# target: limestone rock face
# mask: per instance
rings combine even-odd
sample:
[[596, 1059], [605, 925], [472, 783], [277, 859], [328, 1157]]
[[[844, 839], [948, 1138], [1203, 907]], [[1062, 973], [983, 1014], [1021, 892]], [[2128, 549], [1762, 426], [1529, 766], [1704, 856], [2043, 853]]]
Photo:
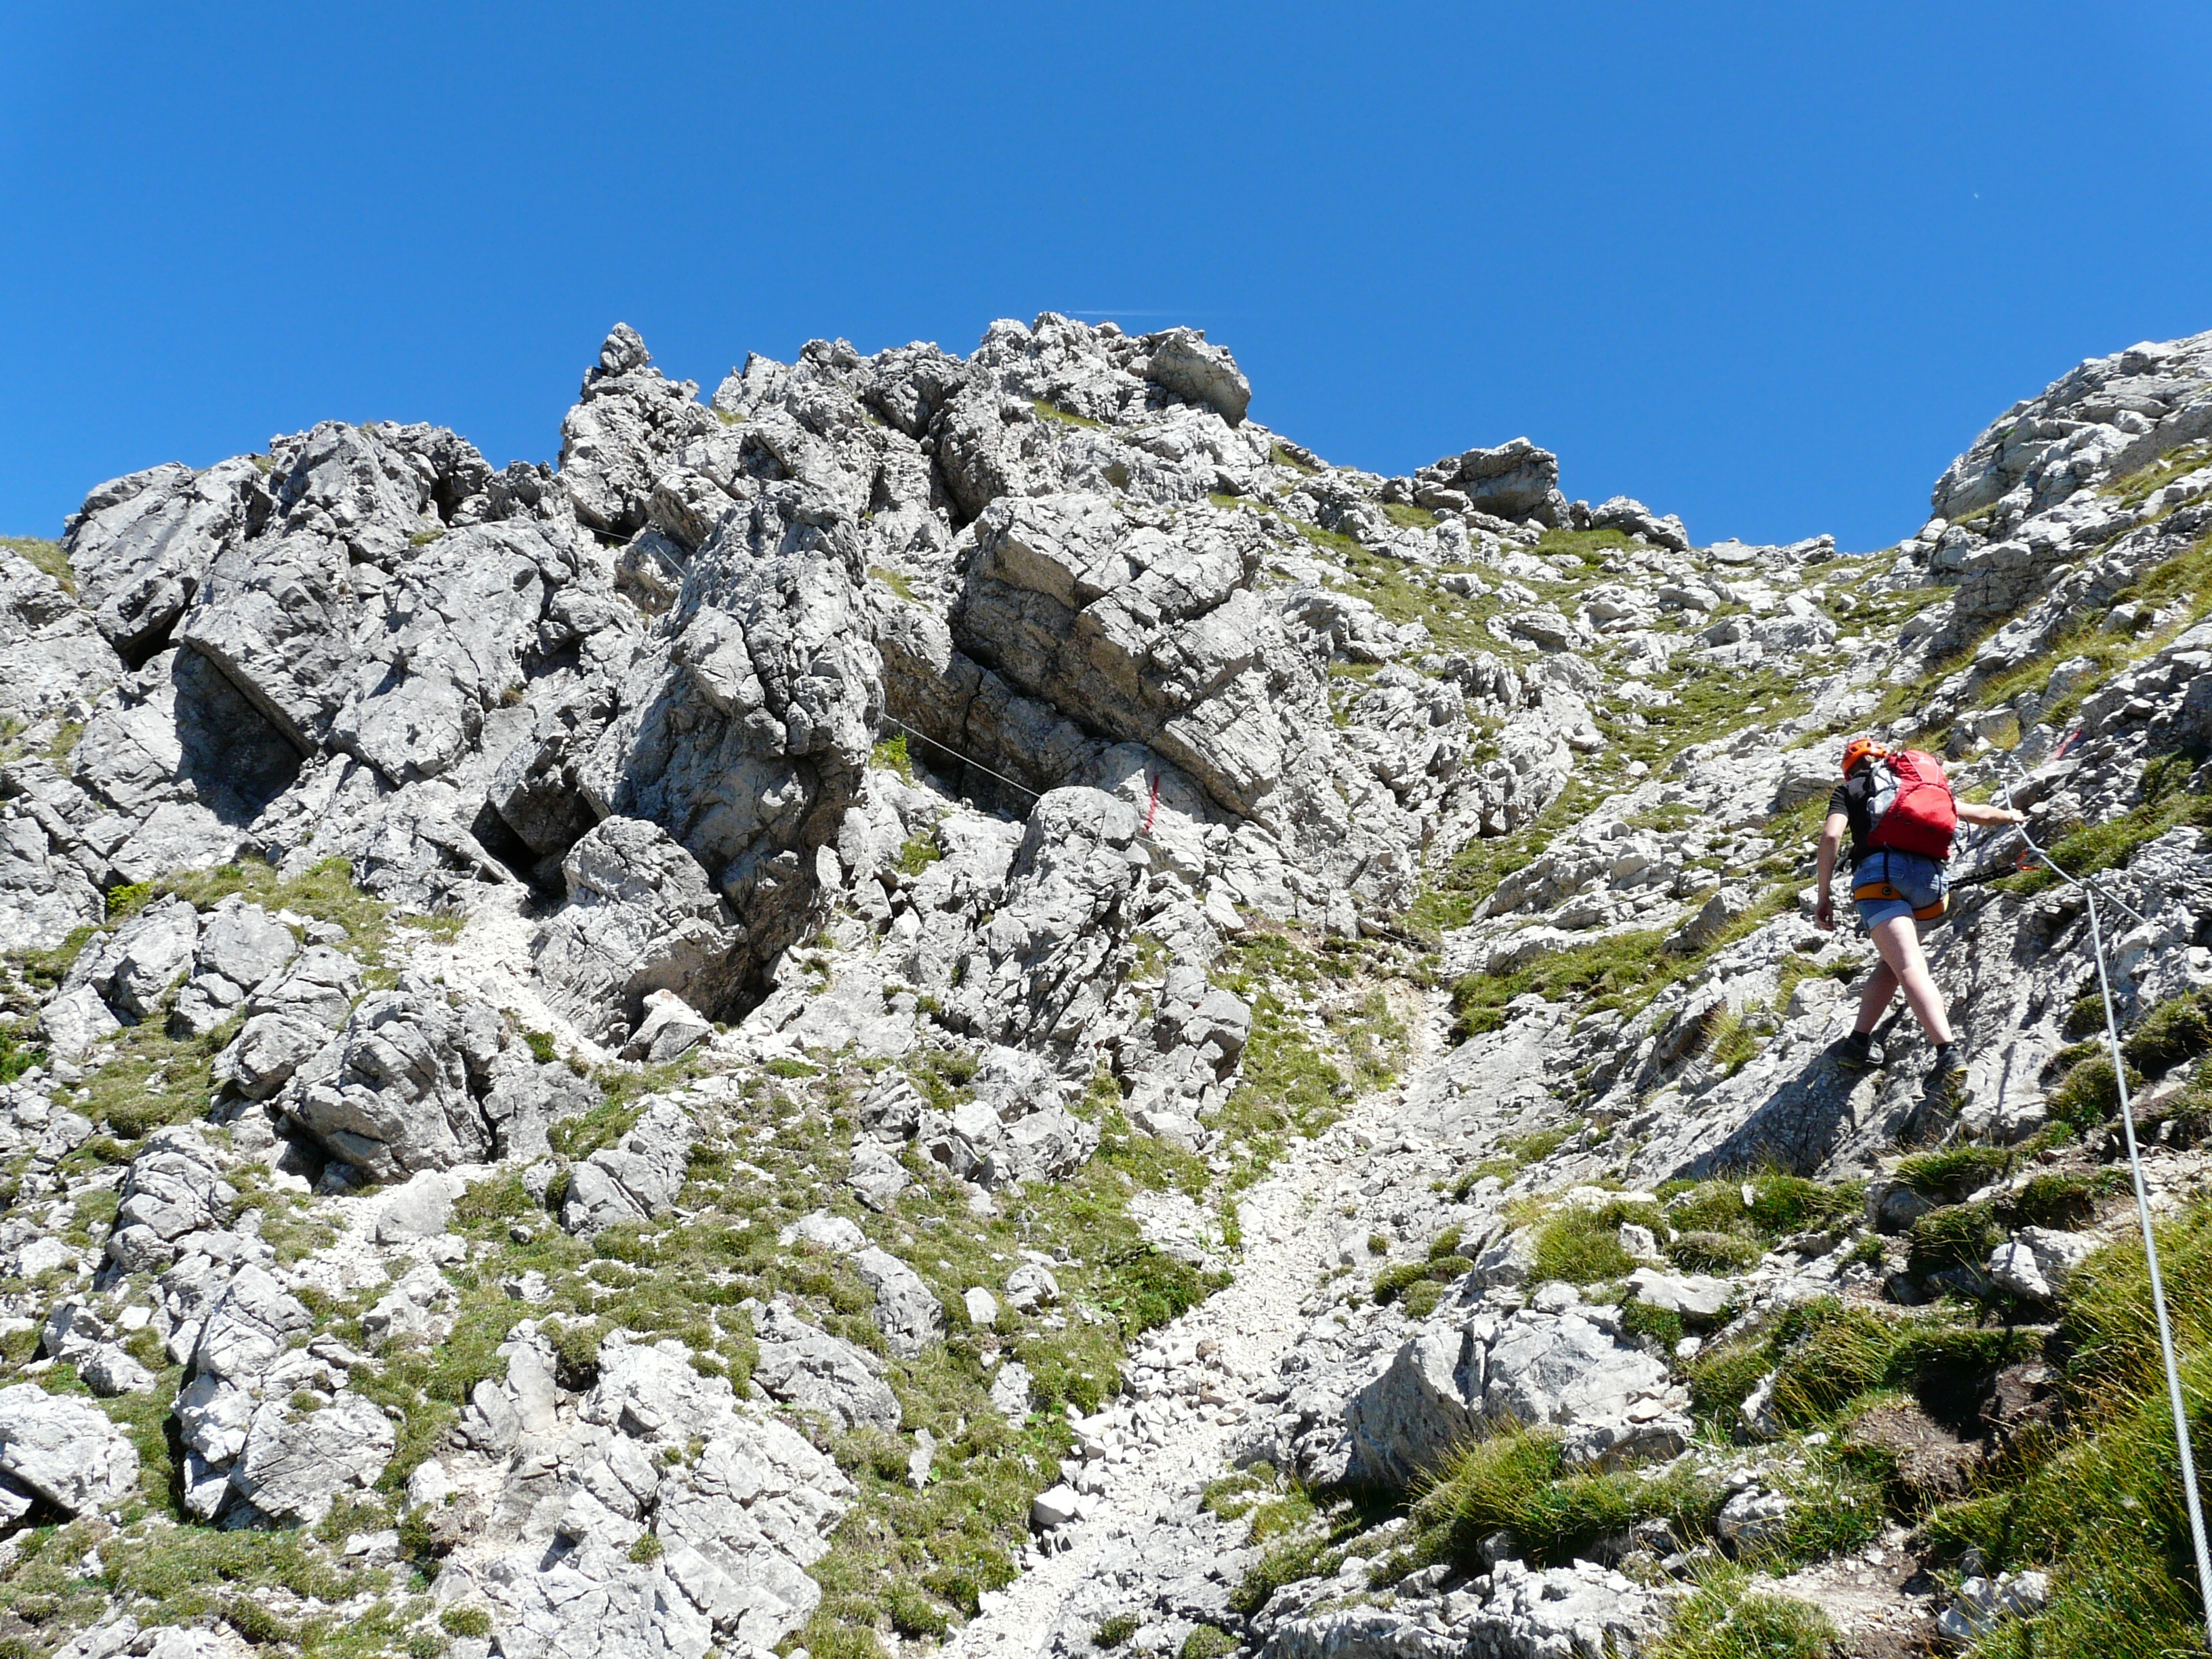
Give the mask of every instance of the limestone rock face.
[[617, 324], [600, 349], [598, 362], [585, 375], [579, 402], [562, 422], [561, 460], [562, 479], [580, 520], [594, 530], [626, 536], [643, 526], [656, 478], [683, 445], [713, 430], [712, 416], [696, 403], [697, 384], [669, 381], [655, 368], [641, 336], [626, 324]]
[[193, 959], [200, 930], [197, 911], [187, 900], [172, 899], [157, 902], [96, 941], [77, 958], [63, 988], [66, 991], [87, 986], [99, 994], [120, 1018], [134, 1023], [152, 1014], [167, 992], [183, 976]]
[[1147, 742], [1188, 770], [1222, 804], [1249, 813], [1281, 777], [1280, 738], [1267, 709], [1267, 671], [1259, 662], [1262, 611], [1249, 587], [1257, 563], [1258, 544], [1235, 526], [1176, 541], [1139, 527], [1124, 532], [1111, 509], [1091, 496], [995, 503], [978, 523], [975, 553], [954, 635], [972, 654], [1020, 686], [1063, 707], [1079, 709], [1116, 738]]
[[342, 1390], [325, 1401], [297, 1397], [265, 1400], [252, 1418], [232, 1484], [260, 1512], [280, 1522], [310, 1524], [322, 1517], [338, 1494], [370, 1488], [388, 1462], [397, 1442], [393, 1425], [375, 1405]]
[[878, 1374], [879, 1364], [860, 1350], [805, 1322], [785, 1309], [771, 1308], [761, 1328], [754, 1378], [769, 1395], [795, 1408], [821, 1413], [842, 1431], [869, 1425], [887, 1433], [896, 1431], [902, 1414], [897, 1401]]
[[1150, 352], [1146, 377], [1181, 398], [1211, 407], [1233, 426], [1243, 422], [1252, 395], [1249, 384], [1225, 349], [1206, 343], [1200, 331], [1176, 329], [1145, 337]]
[[248, 459], [239, 458], [202, 473], [174, 462], [114, 480], [94, 491], [71, 520], [64, 547], [84, 604], [104, 637], [119, 652], [135, 653], [173, 628], [193, 600], [219, 546], [226, 538], [265, 520], [273, 506], [261, 474]]
[[1557, 456], [1522, 437], [1494, 448], [1473, 448], [1455, 457], [1447, 457], [1415, 474], [1415, 500], [1422, 505], [1478, 511], [1508, 520], [1534, 520], [1552, 525], [1563, 521], [1565, 501], [1558, 491], [1559, 464]]
[[154, 1271], [168, 1266], [176, 1257], [179, 1241], [193, 1233], [222, 1226], [228, 1220], [238, 1194], [223, 1178], [222, 1160], [195, 1127], [179, 1126], [155, 1132], [131, 1164], [106, 1248], [107, 1255], [127, 1271]]
[[[830, 841], [856, 797], [881, 704], [879, 657], [859, 632], [860, 549], [840, 507], [824, 492], [795, 481], [768, 485], [748, 503], [734, 507], [693, 560], [676, 606], [619, 686], [616, 714], [583, 763], [584, 787], [597, 812], [655, 822], [697, 862], [745, 928], [737, 969], [756, 974], [801, 930], [816, 897], [815, 849]], [[730, 1000], [728, 992], [687, 1001], [718, 1012]]]
[[0, 718], [26, 727], [44, 716], [64, 711], [73, 701], [94, 697], [123, 675], [124, 666], [94, 624], [58, 581], [12, 550], [0, 547]]
[[618, 1222], [649, 1220], [664, 1212], [682, 1187], [687, 1157], [694, 1139], [693, 1125], [678, 1103], [665, 1101], [652, 1106], [613, 1147], [601, 1149], [575, 1166], [562, 1210], [562, 1223], [569, 1231], [589, 1236]]

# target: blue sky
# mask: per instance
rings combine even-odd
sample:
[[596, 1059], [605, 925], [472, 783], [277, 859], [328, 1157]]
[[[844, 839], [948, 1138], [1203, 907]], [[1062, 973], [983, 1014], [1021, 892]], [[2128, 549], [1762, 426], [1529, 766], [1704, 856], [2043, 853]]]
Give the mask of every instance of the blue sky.
[[809, 337], [845, 335], [865, 350], [924, 337], [964, 353], [996, 315], [1112, 314], [1134, 330], [1188, 320], [1231, 348], [1255, 383], [1254, 416], [1335, 459], [1392, 472], [1523, 432], [1559, 452], [1570, 494], [1630, 493], [1684, 516], [1697, 538], [1785, 539], [1829, 530], [1848, 547], [1878, 546], [1917, 527], [1936, 473], [1990, 419], [2084, 356], [2212, 327], [2212, 9], [2196, 3], [1755, 5], [727, 5], [36, 6], [0, 0], [0, 314], [12, 369], [0, 399], [0, 532], [51, 534], [94, 483], [172, 458], [203, 465], [324, 417], [424, 419], [455, 426], [496, 462], [555, 454], [559, 419], [609, 323], [634, 323], [665, 369], [711, 384], [750, 349], [787, 359]]

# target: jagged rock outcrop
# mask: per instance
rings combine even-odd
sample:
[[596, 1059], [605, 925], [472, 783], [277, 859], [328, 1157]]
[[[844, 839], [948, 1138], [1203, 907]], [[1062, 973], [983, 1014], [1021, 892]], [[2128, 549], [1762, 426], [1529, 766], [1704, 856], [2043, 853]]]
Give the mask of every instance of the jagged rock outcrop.
[[2212, 340], [2202, 335], [2181, 341], [2140, 343], [2112, 356], [2087, 360], [2033, 398], [2021, 399], [1990, 424], [1946, 471], [1932, 491], [1931, 505], [1937, 516], [1955, 521], [2002, 501], [2031, 514], [2057, 504], [2087, 487], [2135, 470], [2212, 434]]
[[483, 1104], [502, 1035], [497, 1017], [480, 1006], [457, 1007], [428, 982], [404, 976], [397, 989], [371, 993], [356, 1007], [337, 1036], [298, 1066], [275, 1102], [283, 1115], [370, 1181], [392, 1180], [414, 1172], [483, 1161], [495, 1141]]

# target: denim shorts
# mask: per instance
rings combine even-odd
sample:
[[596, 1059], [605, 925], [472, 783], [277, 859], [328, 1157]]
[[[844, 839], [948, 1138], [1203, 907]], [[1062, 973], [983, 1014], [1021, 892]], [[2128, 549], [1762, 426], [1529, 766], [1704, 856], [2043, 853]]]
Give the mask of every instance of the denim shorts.
[[1899, 916], [1908, 916], [1942, 900], [1948, 890], [1944, 866], [1923, 855], [1887, 849], [1875, 849], [1855, 870], [1850, 882], [1854, 889], [1874, 883], [1886, 882], [1904, 896], [1854, 900], [1857, 915], [1869, 929]]

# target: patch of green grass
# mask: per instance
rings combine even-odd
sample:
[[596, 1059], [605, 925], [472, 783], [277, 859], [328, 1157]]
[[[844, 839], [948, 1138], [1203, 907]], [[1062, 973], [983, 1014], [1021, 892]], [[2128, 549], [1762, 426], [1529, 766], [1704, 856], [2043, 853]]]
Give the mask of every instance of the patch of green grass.
[[943, 854], [933, 831], [916, 832], [902, 844], [895, 867], [902, 873], [909, 877], [918, 876], [932, 863], [940, 860]]
[[45, 1066], [48, 1058], [46, 1049], [27, 1046], [19, 1037], [17, 1025], [11, 1022], [0, 1024], [0, 1084], [12, 1082], [33, 1067]]
[[1622, 1304], [1622, 1328], [1630, 1337], [1649, 1337], [1669, 1354], [1686, 1334], [1685, 1322], [1679, 1313], [1632, 1299]]
[[1829, 1659], [1836, 1651], [1837, 1633], [1832, 1622], [1816, 1607], [1790, 1596], [1755, 1588], [1756, 1580], [1747, 1572], [1729, 1568], [1706, 1577], [1674, 1610], [1668, 1629], [1650, 1649], [1650, 1659]]
[[[1572, 1001], [1632, 1013], [1648, 1005], [1661, 991], [1746, 938], [1795, 902], [1795, 886], [1778, 883], [1696, 951], [1679, 956], [1664, 950], [1665, 933], [1638, 929], [1550, 951], [1507, 974], [1475, 973], [1453, 985], [1454, 1036], [1458, 1041], [1503, 1027], [1512, 999], [1533, 991], [1552, 1002]], [[1756, 1041], [1748, 1032], [1737, 1035], [1723, 1016], [1705, 1039], [1709, 1046], [1717, 1034], [1728, 1041], [1718, 1064], [1738, 1067], [1751, 1057], [1744, 1044]]]
[[[902, 600], [910, 603], [917, 603], [917, 597], [910, 581], [900, 573], [879, 566], [870, 568], [867, 573], [870, 578], [882, 582]], [[901, 754], [903, 757], [903, 733], [895, 739], [901, 744]], [[878, 766], [885, 765], [885, 762], [879, 758], [871, 763]], [[911, 771], [902, 770], [902, 775], [911, 780]], [[879, 743], [877, 746], [878, 756], [885, 744]]]
[[448, 1607], [441, 1613], [439, 1621], [441, 1626], [450, 1636], [470, 1638], [480, 1638], [490, 1635], [492, 1627], [489, 1610], [479, 1606], [456, 1605]]
[[1725, 1274], [1753, 1267], [1765, 1253], [1765, 1245], [1756, 1237], [1725, 1232], [1698, 1230], [1681, 1232], [1663, 1247], [1671, 1263], [1687, 1270], [1707, 1274]]
[[1994, 1206], [1985, 1203], [1954, 1205], [1936, 1210], [1916, 1218], [1908, 1232], [1908, 1271], [1917, 1276], [1954, 1267], [1980, 1268], [2006, 1235], [1996, 1219]]
[[1270, 988], [1250, 993], [1254, 1022], [1246, 1042], [1237, 1085], [1212, 1123], [1232, 1165], [1225, 1185], [1230, 1192], [1241, 1191], [1261, 1178], [1281, 1154], [1291, 1136], [1313, 1139], [1334, 1124], [1355, 1089], [1354, 1082], [1313, 1042], [1284, 997]]
[[950, 1618], [946, 1609], [929, 1596], [919, 1585], [906, 1581], [893, 1585], [885, 1599], [885, 1609], [896, 1633], [908, 1638], [942, 1638], [950, 1629]]
[[[2098, 1051], [2072, 1066], [2046, 1098], [2046, 1109], [2053, 1120], [2079, 1131], [2092, 1130], [2108, 1121], [2118, 1113], [2118, 1089], [2116, 1073], [2108, 1055]], [[2130, 1066], [2129, 1082], [2131, 1093], [2141, 1090], [2144, 1079]]]
[[387, 1580], [383, 1573], [350, 1572], [334, 1566], [311, 1547], [312, 1540], [305, 1531], [222, 1531], [198, 1525], [182, 1525], [121, 1535], [100, 1546], [104, 1584], [118, 1595], [148, 1598], [155, 1607], [150, 1623], [182, 1625], [233, 1606], [233, 1593], [270, 1587], [305, 1598], [336, 1602], [360, 1591], [380, 1589]]
[[1279, 441], [1271, 444], [1269, 459], [1275, 465], [1286, 467], [1307, 476], [1315, 476], [1322, 469], [1294, 455]]
[[600, 1104], [556, 1122], [550, 1129], [549, 1139], [555, 1152], [573, 1161], [581, 1161], [595, 1152], [614, 1145], [635, 1126], [644, 1109], [634, 1101], [604, 1098]]
[[1737, 1235], [1767, 1242], [1796, 1233], [1849, 1224], [1862, 1213], [1865, 1200], [1864, 1184], [1856, 1181], [1827, 1183], [1770, 1170], [1741, 1180], [1711, 1179], [1696, 1182], [1667, 1183], [1658, 1190], [1669, 1223], [1680, 1231]]
[[1044, 399], [1032, 398], [1031, 408], [1040, 419], [1051, 423], [1077, 428], [1100, 430], [1107, 429], [1105, 423], [1062, 408]]
[[108, 889], [105, 896], [106, 920], [111, 927], [140, 913], [152, 894], [152, 885], [147, 883], [121, 884]]
[[2125, 1060], [2150, 1077], [2159, 1076], [2178, 1065], [2212, 1052], [2212, 995], [2200, 991], [2167, 1000], [2148, 1012], [2122, 1043]]
[[[2040, 1566], [2052, 1572], [2052, 1601], [2039, 1616], [1984, 1644], [1980, 1651], [2041, 1659], [2083, 1659], [2108, 1654], [2138, 1659], [2194, 1649], [2202, 1634], [2158, 1341], [2140, 1243], [2119, 1241], [2084, 1262], [2069, 1283], [2061, 1335], [2069, 1355], [2062, 1380], [2068, 1427], [2025, 1437], [2006, 1463], [1966, 1499], [1936, 1510], [1924, 1524], [1929, 1541], [1947, 1555], [1973, 1544], [1996, 1571]], [[2212, 1206], [2201, 1197], [2157, 1231], [2195, 1437], [2212, 1435]]]
[[58, 988], [86, 945], [100, 929], [87, 925], [72, 930], [61, 945], [49, 949], [14, 953], [24, 978], [33, 985], [49, 990]]
[[1638, 549], [1641, 545], [1625, 532], [1612, 528], [1579, 531], [1556, 527], [1545, 530], [1536, 544], [1536, 551], [1542, 556], [1569, 555], [1581, 559], [1585, 565], [1599, 569], [1607, 557], [1620, 550]]
[[[1372, 1298], [1378, 1304], [1389, 1303], [1404, 1294], [1410, 1312], [1414, 1300], [1410, 1292], [1425, 1283], [1440, 1288], [1466, 1274], [1474, 1265], [1467, 1258], [1455, 1254], [1417, 1262], [1400, 1264], [1386, 1268], [1376, 1276], [1371, 1287]], [[1425, 1298], [1432, 1308], [1435, 1297]]]
[[1901, 1158], [1894, 1172], [1894, 1179], [1913, 1193], [1944, 1203], [1957, 1203], [1974, 1191], [2004, 1175], [2010, 1169], [2014, 1154], [2001, 1148], [1963, 1145], [1937, 1152]]
[[236, 893], [271, 910], [284, 908], [345, 928], [348, 937], [343, 948], [369, 966], [380, 965], [389, 933], [391, 907], [355, 885], [347, 860], [335, 857], [319, 861], [295, 878], [282, 881], [271, 866], [259, 862], [225, 865], [211, 870], [175, 873], [158, 878], [152, 885], [154, 896], [180, 895], [204, 911]]
[[[1769, 726], [1807, 711], [1810, 705], [1801, 678], [1771, 669], [1716, 669], [1689, 658], [1682, 668], [1653, 678], [1654, 684], [1670, 694], [1668, 704], [1638, 708], [1641, 727], [1601, 714], [1598, 723], [1611, 741], [1607, 754], [1620, 763], [1637, 759], [1660, 771], [1686, 748], [1715, 740], [1753, 721]], [[1754, 717], [1746, 712], [1753, 704], [1764, 704], [1763, 712]]]
[[1539, 1280], [1560, 1279], [1580, 1286], [1621, 1278], [1634, 1271], [1637, 1262], [1620, 1245], [1618, 1239], [1620, 1220], [1613, 1212], [1624, 1206], [1608, 1206], [1602, 1208], [1565, 1206], [1543, 1223], [1536, 1233], [1534, 1277]]
[[1705, 1043], [1705, 1056], [1711, 1069], [1723, 1077], [1734, 1077], [1756, 1055], [1759, 1041], [1741, 1011], [1729, 1009], [1715, 1020]]
[[2122, 478], [2112, 480], [2100, 487], [2098, 493], [2130, 506], [2138, 505], [2166, 484], [2212, 461], [2212, 443], [2198, 441], [2169, 451], [2150, 464]]
[[1594, 1474], [1571, 1472], [1565, 1465], [1557, 1430], [1514, 1428], [1468, 1446], [1452, 1459], [1411, 1510], [1419, 1540], [1412, 1553], [1418, 1559], [1448, 1560], [1470, 1571], [1478, 1570], [1476, 1550], [1481, 1540], [1498, 1529], [1510, 1533], [1534, 1564], [1564, 1565], [1602, 1538], [1625, 1531], [1638, 1521], [1664, 1516], [1687, 1541], [1706, 1534], [1725, 1493], [1680, 1465], [1651, 1479], [1623, 1471]]
[[210, 1068], [213, 1059], [236, 1033], [234, 1020], [198, 1038], [171, 1038], [160, 1016], [120, 1031], [93, 1053], [102, 1064], [83, 1083], [88, 1097], [74, 1103], [75, 1109], [122, 1141], [136, 1141], [156, 1128], [204, 1115], [216, 1091]]
[[76, 592], [74, 576], [59, 542], [32, 537], [0, 536], [0, 545], [15, 553], [56, 581], [72, 595]]
[[915, 769], [908, 748], [906, 733], [900, 732], [876, 742], [871, 752], [870, 764], [872, 768], [893, 772], [910, 784], [914, 781]]
[[1193, 1626], [1178, 1650], [1178, 1659], [1222, 1659], [1237, 1651], [1238, 1644], [1236, 1639], [1220, 1628], [1209, 1624]]
[[1132, 1638], [1141, 1626], [1139, 1616], [1134, 1613], [1124, 1612], [1108, 1616], [1096, 1627], [1091, 1635], [1092, 1644], [1103, 1650], [1111, 1650], [1121, 1646]]
[[1497, 644], [1482, 623], [1501, 607], [1495, 597], [1472, 600], [1437, 590], [1413, 580], [1407, 568], [1395, 560], [1369, 551], [1354, 537], [1281, 514], [1302, 536], [1342, 567], [1350, 589], [1372, 604], [1385, 618], [1397, 624], [1419, 623], [1441, 650], [1489, 649]]
[[1774, 1374], [1773, 1409], [1787, 1425], [1803, 1430], [1830, 1428], [1861, 1395], [1884, 1389], [1910, 1389], [1939, 1416], [1954, 1406], [1961, 1390], [1970, 1396], [1978, 1379], [2034, 1351], [2035, 1339], [2022, 1334], [1960, 1324], [1948, 1313], [1914, 1316], [1883, 1314], [1867, 1306], [1822, 1297], [1790, 1308], [1762, 1330], [1703, 1352], [1688, 1367], [1693, 1411], [1723, 1435], [1735, 1430], [1738, 1409], [1758, 1382], [1770, 1371]]
[[1386, 502], [1382, 504], [1382, 511], [1390, 522], [1401, 527], [1420, 530], [1432, 529], [1438, 520], [1433, 511], [1410, 503]]
[[1465, 976], [1452, 987], [1453, 1036], [1461, 1041], [1504, 1026], [1507, 1006], [1516, 997], [1533, 991], [1551, 1001], [1620, 997], [1638, 990], [1650, 975], [1665, 935], [1639, 930], [1547, 953], [1507, 975], [1480, 973]]
[[[2104, 869], [2124, 866], [2140, 848], [2177, 827], [2212, 828], [2212, 797], [2183, 793], [2141, 805], [2118, 817], [2070, 832], [2050, 848], [2054, 862], [2078, 878]], [[2035, 893], [2058, 884], [2058, 878], [2047, 869], [2039, 867], [2000, 878], [1991, 885], [2021, 894]]]

